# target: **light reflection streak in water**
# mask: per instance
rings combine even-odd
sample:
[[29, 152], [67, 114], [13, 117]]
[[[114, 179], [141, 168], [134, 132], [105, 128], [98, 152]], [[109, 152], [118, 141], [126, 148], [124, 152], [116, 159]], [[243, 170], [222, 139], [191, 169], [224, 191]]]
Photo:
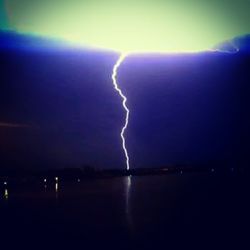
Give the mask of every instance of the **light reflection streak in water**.
[[131, 176], [127, 176], [126, 178], [125, 176], [125, 189], [126, 187], [125, 194], [125, 200], [126, 198], [125, 203], [126, 201], [125, 206], [126, 218], [130, 232], [131, 231], [133, 230], [133, 221], [131, 209], [131, 201], [130, 203], [131, 195], [131, 182], [132, 184]]
[[58, 182], [56, 182], [55, 185], [56, 198], [58, 198], [58, 188], [59, 190]]
[[7, 188], [5, 188], [4, 193], [4, 198], [7, 200], [9, 197], [9, 193]]

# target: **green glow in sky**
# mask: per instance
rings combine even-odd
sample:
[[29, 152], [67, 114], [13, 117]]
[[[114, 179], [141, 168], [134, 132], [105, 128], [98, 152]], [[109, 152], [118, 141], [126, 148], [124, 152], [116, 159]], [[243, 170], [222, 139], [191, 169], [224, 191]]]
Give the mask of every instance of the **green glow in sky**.
[[236, 36], [250, 33], [250, 0], [240, 0], [236, 1], [228, 0], [139, 0], [129, 0], [125, 1], [113, 0], [89, 0], [85, 1], [77, 0], [5, 0], [5, 11], [8, 18], [8, 28], [19, 32], [40, 35], [55, 38], [61, 38], [85, 46], [109, 49], [124, 52], [191, 52], [207, 50], [219, 43], [232, 38]]

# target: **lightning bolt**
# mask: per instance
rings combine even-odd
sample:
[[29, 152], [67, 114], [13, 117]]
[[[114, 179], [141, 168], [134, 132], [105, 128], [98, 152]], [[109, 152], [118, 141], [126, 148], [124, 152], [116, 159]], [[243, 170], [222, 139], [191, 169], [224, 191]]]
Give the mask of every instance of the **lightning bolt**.
[[[127, 104], [127, 98], [122, 91], [119, 86], [117, 79], [118, 70], [122, 63], [128, 55], [128, 53], [121, 53], [113, 68], [112, 75], [112, 80], [114, 88], [118, 93], [120, 96], [122, 100], [122, 104], [124, 109], [126, 113], [124, 126], [122, 127], [120, 135], [122, 142], [122, 146], [126, 160], [126, 169], [129, 170], [130, 168], [128, 151], [126, 147], [126, 142], [125, 133], [128, 126], [129, 120], [129, 116], [130, 112], [128, 107]], [[237, 53], [239, 50], [235, 44], [231, 42], [232, 47], [236, 50], [233, 52], [223, 51], [227, 53]], [[224, 52], [222, 51], [218, 49], [212, 49], [208, 51], [219, 52]]]
[[115, 64], [113, 68], [112, 76], [112, 80], [114, 88], [118, 93], [120, 96], [122, 100], [122, 104], [124, 109], [126, 113], [125, 119], [125, 123], [123, 127], [122, 128], [120, 135], [122, 141], [122, 145], [124, 153], [126, 160], [126, 169], [129, 170], [130, 168], [129, 161], [129, 157], [128, 152], [126, 146], [125, 132], [128, 126], [129, 118], [129, 112], [130, 112], [127, 106], [127, 99], [125, 95], [124, 95], [122, 91], [119, 87], [117, 80], [117, 77], [118, 69], [127, 56], [129, 54], [122, 53]]

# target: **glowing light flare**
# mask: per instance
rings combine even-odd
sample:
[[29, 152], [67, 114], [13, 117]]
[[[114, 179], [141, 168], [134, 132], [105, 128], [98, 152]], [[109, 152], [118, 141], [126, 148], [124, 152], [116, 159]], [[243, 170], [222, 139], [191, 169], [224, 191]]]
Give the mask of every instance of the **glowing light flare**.
[[193, 52], [208, 50], [220, 43], [238, 36], [250, 33], [250, 17], [249, 12], [250, 4], [250, 0], [218, 0], [214, 1], [200, 0], [178, 0], [174, 1], [170, 0], [141, 0], [137, 1], [133, 0], [122, 1], [108, 0], [65, 0], [61, 1], [55, 0], [36, 1], [32, 0], [5, 0], [5, 5], [0, 7], [0, 18], [8, 20], [8, 23], [0, 22], [0, 28], [10, 29], [15, 31], [32, 35], [36, 35], [62, 39], [73, 43], [74, 46], [83, 46], [113, 50], [120, 53], [125, 51], [133, 53], [164, 52], [164, 53]]
[[122, 128], [120, 135], [122, 140], [122, 145], [126, 160], [126, 169], [129, 170], [130, 168], [129, 161], [129, 157], [128, 152], [126, 146], [125, 132], [128, 126], [129, 118], [129, 112], [130, 112], [127, 106], [127, 99], [120, 88], [117, 81], [117, 75], [118, 69], [128, 54], [124, 53], [122, 54], [121, 54], [113, 68], [112, 78], [113, 84], [115, 89], [121, 97], [122, 99], [122, 104], [124, 109], [126, 113], [125, 119], [125, 123], [123, 127]]

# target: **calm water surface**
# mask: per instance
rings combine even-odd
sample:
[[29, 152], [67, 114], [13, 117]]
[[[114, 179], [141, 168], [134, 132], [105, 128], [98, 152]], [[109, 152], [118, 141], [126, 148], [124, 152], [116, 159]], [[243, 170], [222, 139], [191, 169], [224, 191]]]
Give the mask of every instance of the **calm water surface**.
[[57, 184], [53, 181], [48, 181], [46, 185], [42, 182], [35, 185], [23, 187], [11, 187], [1, 190], [0, 207], [1, 220], [0, 224], [1, 242], [2, 246], [7, 246], [11, 249], [16, 246], [35, 249], [41, 247], [48, 249], [56, 247], [70, 249], [91, 249], [95, 248], [110, 249], [141, 249], [145, 248], [158, 249], [167, 249], [180, 248], [190, 249], [194, 247], [202, 249], [224, 249], [229, 246], [238, 249], [249, 249], [249, 194], [249, 177], [242, 175], [230, 173], [226, 174], [205, 173], [199, 174], [165, 175], [166, 176], [121, 177], [65, 183], [59, 179]]

